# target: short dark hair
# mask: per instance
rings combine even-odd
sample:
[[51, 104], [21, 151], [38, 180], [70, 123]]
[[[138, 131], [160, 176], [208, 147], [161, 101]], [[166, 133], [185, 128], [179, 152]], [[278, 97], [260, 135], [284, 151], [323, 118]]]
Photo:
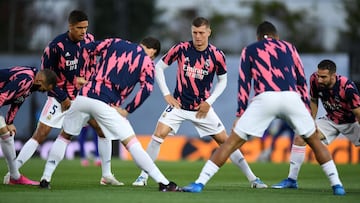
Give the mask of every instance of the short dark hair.
[[203, 17], [197, 17], [192, 21], [192, 25], [196, 27], [199, 27], [205, 25], [206, 27], [210, 27], [210, 23], [209, 20]]
[[257, 34], [258, 38], [264, 38], [265, 35], [277, 35], [277, 31], [275, 26], [271, 23], [267, 21], [266, 21], [262, 22], [262, 23], [258, 25], [257, 30]]
[[330, 72], [331, 74], [336, 72], [336, 64], [332, 61], [328, 59], [324, 59], [326, 60], [322, 60], [318, 65], [318, 69], [323, 70], [329, 70], [329, 74]]
[[46, 79], [45, 78], [46, 82], [45, 80], [46, 85], [53, 85], [51, 86], [55, 87], [57, 83], [57, 76], [55, 72], [49, 69], [44, 69], [40, 71], [43, 75], [44, 73], [44, 75]]
[[141, 44], [147, 47], [147, 48], [151, 48], [156, 50], [156, 53], [153, 55], [156, 57], [158, 56], [161, 50], [161, 44], [159, 40], [153, 37], [149, 36], [144, 38], [143, 38], [140, 43]]
[[69, 15], [68, 20], [69, 24], [74, 24], [84, 21], [88, 21], [88, 17], [83, 11], [77, 10], [73, 10]]

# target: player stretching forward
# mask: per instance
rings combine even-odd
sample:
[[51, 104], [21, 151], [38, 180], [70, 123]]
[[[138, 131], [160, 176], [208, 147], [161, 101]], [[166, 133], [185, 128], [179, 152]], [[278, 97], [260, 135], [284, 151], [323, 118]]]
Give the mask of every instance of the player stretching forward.
[[[160, 191], [176, 191], [179, 189], [175, 183], [168, 180], [161, 172], [142, 147], [135, 135], [133, 128], [126, 118], [128, 114], [136, 110], [148, 97], [153, 90], [154, 76], [154, 65], [151, 58], [153, 58], [160, 52], [160, 43], [157, 39], [151, 38], [144, 39], [139, 45], [117, 38], [113, 38], [87, 44], [84, 48], [79, 63], [82, 64], [82, 56], [85, 60], [88, 53], [93, 53], [100, 56], [99, 62], [97, 65], [97, 74], [87, 83], [80, 89], [79, 94], [74, 101], [64, 119], [63, 130], [53, 145], [48, 158], [40, 184], [41, 188], [49, 188], [52, 175], [60, 161], [63, 159], [66, 147], [72, 136], [77, 136], [80, 132], [82, 127], [81, 123], [86, 123], [89, 117], [94, 118], [105, 133], [108, 139], [115, 140], [120, 140], [130, 153], [139, 167], [149, 172], [150, 176], [158, 183]], [[134, 98], [129, 102], [123, 110], [120, 106], [130, 94], [138, 82], [140, 86]], [[51, 153], [56, 149], [57, 153]]]
[[[318, 132], [320, 138], [325, 144], [329, 144], [341, 134], [347, 138], [356, 146], [360, 146], [360, 96], [356, 85], [346, 77], [336, 74], [336, 64], [330, 60], [323, 60], [318, 65], [318, 70], [311, 75], [310, 79], [311, 113], [314, 119], [315, 119], [318, 111], [318, 101], [320, 99], [326, 111], [326, 115], [315, 120]], [[279, 183], [272, 186], [272, 188], [297, 188], [297, 178], [302, 164], [305, 158], [305, 153], [306, 143], [301, 137], [296, 136], [290, 158], [290, 167], [288, 177]]]
[[[147, 148], [147, 152], [154, 161], [157, 158], [161, 145], [166, 137], [170, 133], [175, 134], [183, 121], [187, 120], [193, 123], [201, 138], [210, 135], [220, 145], [224, 142], [227, 137], [225, 129], [221, 121], [211, 106], [216, 99], [221, 95], [227, 84], [227, 69], [223, 52], [208, 42], [208, 39], [211, 33], [210, 25], [208, 20], [202, 17], [198, 17], [193, 20], [191, 28], [192, 34], [192, 41], [178, 43], [169, 50], [156, 65], [156, 78], [160, 88], [168, 105], [159, 119], [155, 132]], [[254, 175], [239, 149], [230, 156], [231, 161], [241, 169], [248, 179], [252, 188], [267, 188], [267, 185]], [[165, 81], [164, 70], [171, 65], [175, 60], [178, 64], [176, 87], [173, 96], [170, 93]], [[138, 186], [143, 186], [147, 184], [148, 174], [143, 170], [133, 185]], [[210, 91], [215, 73], [217, 76], [218, 81], [212, 93]]]
[[[48, 93], [48, 98], [42, 110], [37, 127], [32, 137], [25, 144], [21, 150], [16, 160], [18, 168], [22, 167], [25, 162], [29, 160], [36, 150], [39, 145], [45, 141], [52, 128], [61, 128], [66, 111], [70, 106], [72, 101], [76, 96], [78, 91], [78, 87], [82, 85], [85, 81], [80, 76], [87, 77], [93, 69], [84, 70], [78, 65], [78, 61], [80, 46], [94, 40], [93, 34], [87, 33], [88, 23], [88, 17], [84, 12], [77, 10], [73, 10], [69, 15], [68, 21], [69, 25], [69, 30], [53, 39], [45, 49], [42, 59], [42, 69], [51, 69], [58, 75], [57, 84], [54, 90]], [[103, 133], [94, 120], [88, 122], [96, 131], [100, 137], [98, 140], [102, 169], [102, 176], [100, 180], [100, 184], [123, 185], [123, 183], [116, 180], [111, 171], [111, 141], [104, 138]], [[8, 173], [4, 178], [4, 183], [8, 183], [9, 178]], [[95, 57], [91, 62], [95, 63]]]
[[[257, 31], [257, 37], [258, 41], [246, 47], [242, 51], [239, 70], [238, 91], [238, 104], [237, 115], [238, 119], [236, 120], [230, 136], [215, 152], [211, 158], [204, 166], [197, 180], [182, 189], [186, 192], [201, 192], [206, 184], [226, 161], [230, 155], [235, 150], [242, 146], [248, 140], [250, 136], [262, 136], [264, 132], [274, 118], [284, 119], [293, 129], [296, 133], [302, 136], [312, 149], [317, 160], [330, 181], [334, 195], [345, 195], [345, 191], [339, 178], [336, 167], [327, 148], [321, 142], [316, 133], [315, 123], [309, 112], [309, 97], [307, 91], [307, 87], [306, 80], [302, 63], [295, 46], [283, 40], [279, 40], [275, 26], [269, 22], [265, 21], [258, 26]], [[248, 105], [252, 81], [254, 86], [254, 96]]]
[[52, 90], [56, 85], [56, 75], [53, 71], [47, 70], [43, 70], [39, 71], [35, 68], [29, 67], [16, 66], [8, 69], [0, 69], [0, 107], [7, 105], [10, 105], [7, 115], [5, 120], [0, 114], [0, 142], [1, 148], [7, 162], [9, 174], [7, 184], [39, 185], [39, 182], [30, 180], [23, 175], [21, 175], [16, 165], [16, 153], [14, 143], [14, 137], [16, 133], [16, 128], [13, 122], [19, 109], [25, 100], [32, 92], [37, 91], [43, 92]]

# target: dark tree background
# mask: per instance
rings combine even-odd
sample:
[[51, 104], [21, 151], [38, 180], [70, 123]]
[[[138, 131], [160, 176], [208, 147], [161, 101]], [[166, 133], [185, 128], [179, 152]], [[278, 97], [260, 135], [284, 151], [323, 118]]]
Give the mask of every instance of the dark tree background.
[[253, 2], [246, 2], [245, 5], [247, 4], [251, 7], [252, 13], [249, 20], [254, 26], [256, 26], [263, 21], [269, 19], [277, 24], [278, 33], [281, 39], [283, 39], [295, 44], [297, 48], [300, 52], [308, 52], [315, 53], [324, 52], [324, 48], [322, 44], [321, 37], [321, 26], [319, 26], [318, 19], [310, 19], [308, 16], [308, 12], [305, 10], [290, 11], [284, 3], [275, 1], [271, 2], [265, 3], [258, 1]]
[[96, 8], [94, 18], [94, 23], [95, 27], [94, 32], [97, 38], [115, 37], [119, 37], [130, 40], [135, 42], [140, 41], [142, 37], [144, 37], [153, 23], [156, 15], [155, 8], [155, 4], [154, 0], [102, 0], [100, 1], [94, 1], [94, 8]]
[[27, 41], [29, 40], [29, 36], [25, 26], [23, 24], [23, 19], [27, 18], [26, 17], [24, 11], [32, 1], [10, 0], [0, 0], [0, 39], [2, 39], [0, 43], [0, 52], [6, 51], [10, 53], [17, 52], [22, 52], [23, 50], [27, 50]]
[[339, 31], [339, 40], [337, 46], [339, 50], [349, 53], [350, 67], [350, 76], [353, 81], [360, 87], [360, 11], [360, 0], [344, 0], [343, 3], [344, 8], [347, 14], [347, 16], [345, 20], [346, 24], [346, 29]]
[[[195, 7], [177, 11], [175, 18], [158, 20], [164, 11], [159, 11], [155, 6], [156, 0], [25, 0], [0, 0], [0, 53], [8, 53], [12, 54], [41, 52], [46, 45], [52, 38], [66, 30], [68, 13], [73, 9], [83, 9], [88, 13], [90, 20], [89, 31], [95, 35], [96, 39], [100, 39], [108, 37], [118, 37], [132, 41], [137, 42], [147, 35], [154, 35], [162, 40], [165, 49], [170, 45], [181, 40], [189, 39], [190, 35], [189, 24], [192, 18], [200, 13], [199, 9]], [[277, 25], [281, 39], [287, 40], [295, 44], [301, 53], [342, 52], [349, 52], [353, 55], [359, 49], [360, 33], [360, 0], [342, 0], [344, 10], [347, 14], [346, 23], [347, 27], [343, 30], [334, 30], [339, 36], [338, 45], [332, 50], [325, 50], [322, 37], [324, 26], [318, 19], [310, 17], [307, 10], [301, 9], [293, 11], [288, 9], [285, 3], [280, 1], [258, 1], [239, 1], [241, 5], [250, 9], [250, 15], [245, 17], [233, 16], [214, 12], [208, 17], [212, 24], [212, 38], [218, 46], [222, 46], [228, 52], [239, 52], [232, 47], [226, 45], [225, 41], [236, 42], [237, 47], [245, 46], [250, 40], [245, 37], [253, 32], [259, 22], [269, 19]], [[66, 8], [62, 7], [57, 3], [69, 4]], [[40, 25], [47, 28], [38, 33]], [[54, 16], [52, 12], [60, 10], [62, 12], [56, 12], [58, 16]], [[34, 41], [35, 32], [38, 37]], [[236, 37], [237, 41], [231, 38]], [[337, 15], [333, 13], [328, 15]]]

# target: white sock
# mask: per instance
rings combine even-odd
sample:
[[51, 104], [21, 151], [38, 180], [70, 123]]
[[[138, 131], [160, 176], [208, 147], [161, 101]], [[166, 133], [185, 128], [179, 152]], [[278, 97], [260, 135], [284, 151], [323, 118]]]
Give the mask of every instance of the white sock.
[[101, 160], [102, 174], [103, 178], [104, 177], [112, 176], [111, 167], [112, 146], [112, 142], [110, 139], [98, 137], [98, 146], [99, 156]]
[[25, 143], [25, 144], [22, 148], [16, 159], [16, 165], [19, 170], [32, 156], [35, 152], [39, 144], [35, 139], [31, 138]]
[[165, 177], [152, 160], [142, 147], [141, 145], [136, 138], [133, 138], [126, 146], [126, 147], [132, 156], [135, 162], [140, 168], [148, 173], [150, 177], [151, 177], [158, 183], [164, 183], [162, 184], [167, 185], [169, 184], [169, 180]]
[[288, 177], [294, 180], [297, 180], [299, 172], [303, 162], [304, 162], [305, 156], [306, 146], [298, 146], [293, 144], [292, 147], [290, 157], [290, 165]]
[[243, 155], [240, 150], [236, 150], [230, 155], [230, 159], [232, 162], [234, 164], [239, 167], [244, 174], [247, 178], [249, 182], [253, 181], [257, 178], [252, 171], [249, 166]]
[[9, 131], [5, 133], [0, 135], [0, 142], [1, 148], [7, 163], [9, 172], [11, 177], [16, 180], [20, 178], [20, 174], [16, 166], [16, 162], [15, 161], [16, 157], [16, 153], [14, 141], [14, 136], [11, 136], [10, 132]]
[[148, 144], [146, 152], [147, 152], [153, 161], [156, 160], [160, 151], [160, 146], [164, 141], [164, 139], [157, 137], [153, 135], [152, 134], [152, 138], [149, 144]]
[[[148, 144], [146, 152], [147, 152], [153, 161], [155, 161], [157, 158], [160, 151], [160, 146], [164, 141], [165, 140], [156, 136], [152, 135], [152, 139], [151, 139], [149, 144]], [[148, 174], [144, 171], [142, 169], [140, 176], [141, 176], [147, 179], [148, 178]]]
[[339, 178], [338, 172], [336, 166], [333, 161], [334, 160], [331, 160], [327, 162], [321, 165], [321, 166], [323, 170], [327, 176], [331, 184], [331, 186], [337, 185], [338, 184], [342, 185], [342, 184]]
[[46, 181], [50, 182], [51, 180], [52, 175], [54, 172], [59, 163], [63, 160], [65, 153], [67, 147], [70, 141], [60, 136], [55, 140], [50, 150], [49, 154], [45, 167], [41, 180], [45, 179]]
[[204, 185], [212, 178], [219, 169], [219, 167], [214, 163], [210, 160], [208, 160], [202, 169], [202, 170], [198, 178], [195, 182], [196, 183], [202, 183]]

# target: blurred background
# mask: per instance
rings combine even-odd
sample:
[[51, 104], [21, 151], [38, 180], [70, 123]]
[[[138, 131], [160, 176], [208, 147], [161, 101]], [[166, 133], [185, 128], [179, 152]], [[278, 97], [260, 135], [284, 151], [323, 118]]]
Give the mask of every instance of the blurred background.
[[[119, 0], [0, 0], [0, 68], [5, 68], [17, 65], [27, 65], [39, 67], [42, 53], [48, 42], [58, 35], [67, 31], [68, 24], [67, 19], [69, 13], [75, 9], [85, 10], [89, 17], [89, 27], [88, 32], [94, 34], [96, 39], [101, 39], [109, 37], [118, 37], [138, 43], [143, 37], [149, 35], [159, 38], [162, 44], [162, 52], [165, 53], [171, 46], [180, 41], [186, 41], [191, 39], [190, 25], [193, 18], [197, 16], [204, 16], [210, 20], [212, 31], [210, 42], [224, 51], [226, 55], [229, 74], [228, 85], [223, 95], [214, 103], [214, 107], [229, 131], [235, 117], [237, 85], [237, 71], [241, 49], [256, 40], [255, 34], [257, 25], [264, 20], [272, 21], [276, 26], [281, 38], [295, 44], [303, 60], [307, 76], [316, 70], [317, 64], [322, 60], [326, 58], [333, 60], [337, 64], [340, 74], [347, 76], [356, 82], [360, 84], [360, 0], [256, 0]], [[151, 135], [155, 127], [158, 118], [166, 105], [156, 84], [154, 92], [150, 97], [136, 112], [129, 116], [135, 130], [139, 135]], [[15, 120], [15, 124], [18, 129], [18, 148], [30, 137], [36, 126], [38, 114], [46, 98], [45, 94], [35, 93], [27, 99]], [[174, 87], [176, 67], [174, 63], [166, 72], [167, 82], [170, 88]], [[185, 123], [178, 133], [194, 137], [198, 135], [195, 130], [190, 124]], [[53, 130], [49, 139], [53, 139], [59, 131]], [[1, 107], [1, 111], [3, 115], [7, 112], [7, 107]]]
[[239, 53], [242, 47], [254, 40], [254, 30], [257, 24], [265, 19], [272, 21], [277, 25], [282, 38], [295, 43], [300, 52], [307, 53], [340, 52], [347, 52], [354, 48], [359, 40], [359, 0], [280, 0], [276, 1], [266, 0], [195, 0], [100, 0], [0, 0], [0, 22], [1, 28], [0, 36], [3, 41], [0, 45], [0, 51], [4, 53], [16, 54], [23, 53], [35, 53], [40, 54], [43, 49], [53, 37], [67, 30], [67, 17], [70, 11], [76, 8], [86, 11], [90, 19], [89, 32], [93, 33], [97, 38], [114, 37], [119, 37], [134, 41], [138, 41], [146, 35], [153, 35], [161, 38], [165, 49], [169, 48], [173, 43], [190, 38], [189, 25], [194, 17], [201, 15], [210, 19], [212, 27], [212, 42], [228, 53]]

